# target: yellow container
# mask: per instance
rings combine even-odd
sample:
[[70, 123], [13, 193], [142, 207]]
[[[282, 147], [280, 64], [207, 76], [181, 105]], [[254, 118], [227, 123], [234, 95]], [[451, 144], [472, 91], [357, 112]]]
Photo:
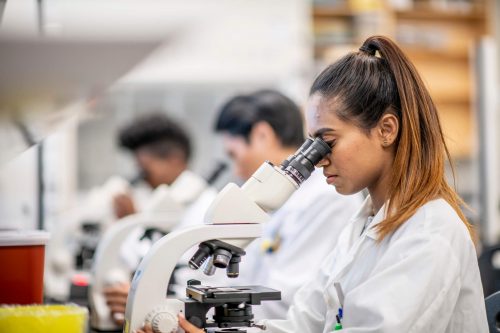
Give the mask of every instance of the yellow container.
[[86, 329], [88, 313], [87, 308], [81, 307], [74, 305], [34, 305], [30, 306], [8, 306], [0, 307], [0, 333], [85, 333]]

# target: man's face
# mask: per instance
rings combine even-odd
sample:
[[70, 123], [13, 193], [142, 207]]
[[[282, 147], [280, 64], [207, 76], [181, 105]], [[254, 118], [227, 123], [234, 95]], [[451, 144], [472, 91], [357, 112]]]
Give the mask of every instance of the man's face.
[[170, 158], [161, 158], [144, 150], [139, 150], [135, 155], [139, 167], [145, 175], [146, 180], [153, 189], [160, 185], [165, 184], [169, 185], [174, 182], [178, 175], [179, 165], [178, 166], [179, 160], [172, 157]]
[[245, 140], [244, 136], [236, 136], [229, 134], [224, 134], [223, 139], [224, 149], [233, 162], [236, 175], [243, 180], [247, 180], [258, 168], [265, 160], [263, 152], [259, 149], [257, 144]]

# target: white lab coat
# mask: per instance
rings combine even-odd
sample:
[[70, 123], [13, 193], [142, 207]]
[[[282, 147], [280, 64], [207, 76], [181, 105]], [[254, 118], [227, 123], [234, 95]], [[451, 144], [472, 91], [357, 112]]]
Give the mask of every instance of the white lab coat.
[[[346, 196], [338, 194], [333, 186], [327, 184], [321, 170], [315, 170], [311, 176], [289, 199], [283, 206], [271, 215], [271, 219], [263, 225], [263, 236], [253, 242], [245, 249], [246, 253], [240, 264], [240, 276], [236, 279], [226, 278], [224, 270], [217, 270], [216, 277], [209, 278], [204, 275], [190, 271], [179, 272], [176, 276], [182, 284], [187, 278], [198, 278], [206, 285], [218, 286], [259, 285], [275, 289], [281, 291], [282, 301], [265, 301], [252, 308], [256, 319], [269, 318], [285, 318], [289, 307], [292, 303], [294, 294], [302, 287], [318, 269], [325, 258], [334, 248], [342, 229], [347, 225], [346, 221], [357, 211], [362, 203], [363, 199], [361, 194]], [[281, 241], [279, 248], [272, 253], [267, 253], [262, 250], [262, 243], [274, 238], [276, 232], [280, 235]]]
[[360, 236], [363, 227], [373, 207], [369, 196], [360, 211], [351, 221], [340, 237], [337, 247], [327, 259], [316, 277], [298, 292], [286, 320], [276, 321], [268, 320], [263, 323], [267, 326], [266, 332], [287, 332], [316, 333], [333, 331], [340, 302], [333, 283], [339, 282], [344, 295], [342, 332], [349, 333], [359, 332], [398, 333], [405, 332], [446, 333], [477, 333], [488, 332], [483, 295], [475, 249], [465, 226], [448, 203], [441, 199], [429, 202], [422, 207], [404, 224], [395, 232], [377, 243], [377, 232], [372, 228], [383, 220], [383, 207], [376, 215], [367, 230]]

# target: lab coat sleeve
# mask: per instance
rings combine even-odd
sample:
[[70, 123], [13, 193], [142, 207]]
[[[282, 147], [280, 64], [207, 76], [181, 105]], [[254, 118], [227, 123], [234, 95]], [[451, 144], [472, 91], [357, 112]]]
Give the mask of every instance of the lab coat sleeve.
[[395, 240], [389, 247], [369, 277], [356, 287], [346, 293], [344, 307], [343, 333], [372, 332], [397, 333], [402, 332], [444, 332], [449, 322], [459, 295], [461, 286], [460, 275], [460, 265], [456, 252], [452, 248], [447, 240], [439, 235], [417, 234]]

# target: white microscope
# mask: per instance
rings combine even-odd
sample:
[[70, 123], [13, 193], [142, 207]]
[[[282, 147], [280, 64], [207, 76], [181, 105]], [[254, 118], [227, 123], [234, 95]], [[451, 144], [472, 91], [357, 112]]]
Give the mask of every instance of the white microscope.
[[51, 232], [51, 238], [47, 246], [44, 282], [44, 295], [50, 299], [60, 302], [67, 302], [70, 297], [70, 287], [72, 278], [79, 270], [76, 260], [77, 253], [82, 251], [84, 247], [83, 240], [88, 240], [96, 243], [99, 235], [92, 234], [86, 235], [83, 230], [86, 222], [93, 221], [97, 230], [105, 230], [116, 219], [112, 207], [112, 199], [115, 195], [130, 192], [130, 186], [129, 182], [119, 176], [114, 176], [109, 179], [101, 186], [92, 190], [87, 196], [83, 203], [78, 207], [78, 211], [74, 212], [63, 217], [60, 222]]
[[[280, 292], [268, 288], [258, 287], [213, 288], [200, 286], [198, 281], [188, 281], [187, 300], [167, 298], [168, 283], [179, 258], [194, 245], [201, 243], [198, 250], [189, 262], [190, 268], [197, 269], [205, 263], [205, 273], [211, 273], [213, 266], [226, 269], [228, 277], [238, 277], [240, 257], [246, 253], [242, 249], [261, 234], [261, 224], [269, 219], [267, 212], [278, 209], [309, 176], [318, 162], [331, 152], [331, 148], [320, 138], [307, 140], [297, 152], [277, 167], [266, 161], [241, 188], [232, 183], [223, 188], [207, 211], [205, 218], [205, 225], [196, 226], [172, 232], [156, 242], [141, 262], [134, 276], [126, 305], [124, 333], [130, 333], [149, 322], [156, 333], [180, 333], [185, 332], [178, 327], [177, 314], [183, 313], [189, 321], [201, 328], [215, 327], [223, 329], [215, 332], [224, 332], [226, 327], [247, 327], [254, 326], [250, 305], [259, 304], [263, 300], [280, 299]], [[212, 306], [216, 306], [214, 321], [207, 320], [205, 314]], [[237, 328], [228, 332], [246, 332]]]
[[122, 249], [124, 242], [136, 231], [142, 234], [144, 230], [153, 229], [166, 233], [170, 232], [180, 222], [187, 207], [192, 203], [207, 189], [208, 185], [205, 180], [189, 171], [184, 171], [171, 186], [161, 185], [154, 191], [151, 198], [142, 212], [124, 218], [114, 223], [105, 233], [99, 243], [94, 256], [88, 299], [90, 308], [90, 327], [97, 331], [116, 331], [121, 329], [114, 322], [102, 290], [107, 286], [122, 282], [129, 282], [133, 271], [132, 267], [122, 259]]

